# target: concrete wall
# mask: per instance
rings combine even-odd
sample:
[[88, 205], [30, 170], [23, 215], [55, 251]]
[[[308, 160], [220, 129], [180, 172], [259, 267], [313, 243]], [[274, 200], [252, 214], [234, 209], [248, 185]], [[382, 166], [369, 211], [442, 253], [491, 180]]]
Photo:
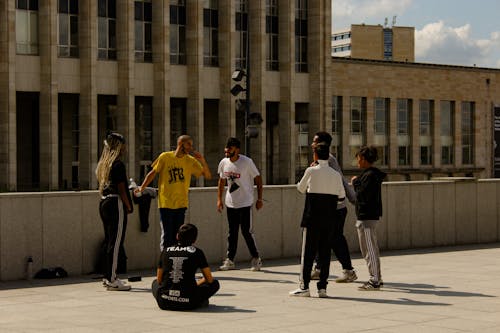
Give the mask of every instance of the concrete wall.
[[[97, 208], [99, 199], [96, 191], [80, 192], [12, 193], [0, 195], [0, 280], [12, 280], [25, 278], [26, 256], [34, 256], [34, 273], [43, 267], [63, 266], [70, 274], [85, 274], [93, 271], [96, 260], [98, 247], [104, 235]], [[389, 182], [383, 184], [384, 215], [378, 231], [380, 249], [399, 249], [493, 242], [500, 241], [500, 215], [498, 209], [500, 202], [500, 180], [485, 180], [453, 181]], [[301, 245], [301, 232], [299, 226], [305, 196], [298, 193], [293, 185], [285, 186], [266, 186], [264, 190], [265, 205], [261, 211], [254, 211], [254, 225], [258, 246], [264, 259], [299, 256]], [[218, 263], [225, 256], [227, 227], [225, 211], [220, 215], [216, 210], [216, 188], [193, 188], [190, 194], [190, 206], [186, 220], [199, 226], [200, 234], [197, 244], [204, 250], [210, 263]], [[150, 213], [150, 230], [146, 233], [140, 233], [137, 205], [134, 213], [129, 218], [125, 243], [129, 269], [153, 268], [158, 260], [160, 230], [158, 212], [154, 201]], [[358, 252], [359, 248], [354, 225], [354, 208], [350, 206], [345, 229], [351, 252]], [[236, 261], [249, 261], [249, 255], [241, 235]]]

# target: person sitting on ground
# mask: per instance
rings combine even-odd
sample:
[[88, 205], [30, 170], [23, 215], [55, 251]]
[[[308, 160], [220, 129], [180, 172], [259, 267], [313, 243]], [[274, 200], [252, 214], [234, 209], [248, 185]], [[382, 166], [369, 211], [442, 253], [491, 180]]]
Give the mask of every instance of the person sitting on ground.
[[[208, 299], [216, 293], [220, 287], [219, 282], [213, 278], [205, 256], [203, 251], [193, 245], [197, 238], [198, 231], [195, 225], [189, 223], [181, 225], [176, 237], [179, 244], [168, 247], [165, 247], [161, 255], [157, 271], [157, 277], [152, 284], [152, 292], [160, 308], [164, 310], [188, 310], [203, 306], [208, 306]], [[202, 279], [196, 280], [195, 274], [199, 267], [203, 275]]]

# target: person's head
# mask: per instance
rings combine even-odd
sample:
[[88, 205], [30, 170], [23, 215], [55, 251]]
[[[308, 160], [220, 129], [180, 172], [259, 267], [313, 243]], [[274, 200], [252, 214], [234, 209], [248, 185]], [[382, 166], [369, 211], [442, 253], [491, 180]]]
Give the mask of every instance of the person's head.
[[231, 159], [232, 158], [239, 155], [241, 143], [238, 139], [234, 137], [230, 137], [227, 141], [224, 151], [226, 157]]
[[314, 146], [313, 150], [316, 155], [318, 160], [328, 160], [329, 158], [329, 146], [322, 142]]
[[188, 135], [182, 135], [178, 137], [177, 142], [177, 149], [181, 152], [185, 154], [189, 154], [193, 149], [193, 142], [192, 138]]
[[198, 229], [197, 228], [194, 224], [187, 223], [180, 226], [177, 234], [177, 238], [179, 245], [184, 246], [190, 246], [196, 241], [198, 233]]
[[356, 154], [357, 161], [358, 163], [358, 167], [363, 169], [366, 168], [370, 167], [374, 162], [378, 160], [378, 152], [375, 146], [364, 146], [360, 148], [360, 149]]
[[313, 138], [313, 140], [311, 146], [314, 148], [317, 144], [322, 143], [327, 144], [325, 145], [330, 146], [332, 141], [332, 137], [329, 133], [322, 131], [318, 132], [317, 132]]
[[101, 193], [106, 185], [109, 184], [109, 174], [112, 166], [115, 160], [121, 156], [125, 150], [125, 138], [120, 133], [114, 132], [110, 132], [106, 137], [104, 141], [104, 145], [102, 153], [96, 168], [96, 176], [98, 181], [99, 189]]

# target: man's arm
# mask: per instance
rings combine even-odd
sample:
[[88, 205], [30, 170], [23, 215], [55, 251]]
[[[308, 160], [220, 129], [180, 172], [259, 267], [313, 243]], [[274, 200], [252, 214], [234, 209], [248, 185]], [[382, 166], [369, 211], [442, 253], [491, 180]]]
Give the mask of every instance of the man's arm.
[[219, 179], [218, 183], [217, 198], [217, 208], [218, 212], [222, 212], [224, 206], [223, 204], [223, 200], [222, 195], [224, 191], [224, 188], [226, 184], [226, 179], [220, 178]]
[[157, 280], [159, 284], [162, 282], [163, 273], [163, 269], [161, 268], [157, 268]]
[[262, 208], [263, 206], [263, 190], [262, 177], [259, 175], [254, 178], [254, 181], [257, 187], [257, 191], [258, 197], [256, 203], [256, 207], [258, 210]]
[[195, 151], [193, 151], [192, 156], [195, 157], [202, 166], [202, 170], [201, 173], [204, 177], [206, 179], [210, 180], [212, 177], [209, 167], [204, 157], [199, 152]]
[[207, 268], [202, 268], [201, 271], [204, 277], [198, 280], [197, 281], [197, 285], [199, 286], [205, 283], [212, 283], [214, 280], [209, 267], [205, 267]]
[[153, 168], [146, 176], [144, 180], [141, 185], [137, 187], [134, 191], [134, 193], [142, 193], [147, 186], [153, 181], [157, 173]]

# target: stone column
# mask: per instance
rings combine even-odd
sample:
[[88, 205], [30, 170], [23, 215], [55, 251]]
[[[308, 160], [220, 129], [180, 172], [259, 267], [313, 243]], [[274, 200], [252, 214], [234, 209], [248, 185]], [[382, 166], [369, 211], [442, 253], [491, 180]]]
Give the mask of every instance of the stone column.
[[[57, 51], [58, 37], [57, 14], [57, 0], [39, 1], [39, 40], [40, 62], [40, 97], [39, 101], [40, 151], [40, 190], [54, 190], [58, 188], [58, 92], [57, 63], [58, 55]], [[67, 59], [74, 62], [78, 65], [78, 59]]]
[[153, 159], [154, 159], [174, 143], [170, 143], [170, 43], [169, 32], [170, 20], [169, 13], [170, 5], [169, 0], [155, 0], [153, 3], [153, 55], [154, 77], [153, 117]]
[[295, 102], [292, 96], [292, 83], [295, 77], [295, 60], [294, 56], [295, 52], [295, 3], [292, 1], [279, 0], [279, 40], [280, 95], [279, 118], [279, 159], [280, 163], [279, 168], [279, 177], [278, 182], [287, 184], [295, 182], [295, 159], [297, 139], [293, 134], [295, 125]]
[[134, 42], [135, 38], [134, 29], [134, 1], [117, 1], [117, 12], [122, 15], [117, 15], [116, 24], [116, 28], [118, 71], [118, 85], [117, 108], [117, 123], [118, 131], [126, 137], [128, 149], [128, 161], [127, 170], [132, 170], [135, 166], [135, 149], [131, 149], [135, 146], [135, 93], [134, 89], [135, 65], [135, 61]]
[[[265, 22], [265, 0], [255, 0], [253, 1], [247, 0], [248, 6], [250, 38], [250, 45], [249, 49], [250, 53], [251, 95], [251, 112], [256, 112], [260, 113], [263, 119], [266, 119], [266, 103], [264, 95], [265, 83], [263, 82], [265, 67], [265, 47], [266, 43]], [[265, 181], [266, 161], [266, 136], [265, 123], [262, 123], [259, 127], [259, 133], [257, 138], [250, 139], [250, 147], [251, 157], [260, 171], [263, 179]]]
[[98, 111], [97, 102], [96, 79], [97, 45], [98, 36], [97, 31], [97, 3], [94, 1], [79, 1], [79, 23], [80, 65], [80, 88], [79, 111], [80, 136], [79, 140], [80, 144], [79, 155], [79, 174], [80, 188], [86, 189], [98, 187], [95, 175], [95, 170], [98, 159], [97, 155], [98, 149]]
[[419, 169], [421, 164], [420, 161], [420, 107], [419, 100], [415, 99], [411, 99], [409, 102], [410, 112], [411, 110], [410, 119], [410, 134], [411, 154], [410, 167]]
[[389, 169], [396, 169], [398, 166], [397, 161], [398, 163], [398, 151], [397, 128], [397, 96], [391, 96], [390, 102], [389, 115], [389, 157]]
[[16, 166], [16, 102], [15, 79], [15, 9], [15, 3], [7, 0], [0, 0], [0, 191], [9, 190], [13, 191], [16, 190], [17, 167]]

